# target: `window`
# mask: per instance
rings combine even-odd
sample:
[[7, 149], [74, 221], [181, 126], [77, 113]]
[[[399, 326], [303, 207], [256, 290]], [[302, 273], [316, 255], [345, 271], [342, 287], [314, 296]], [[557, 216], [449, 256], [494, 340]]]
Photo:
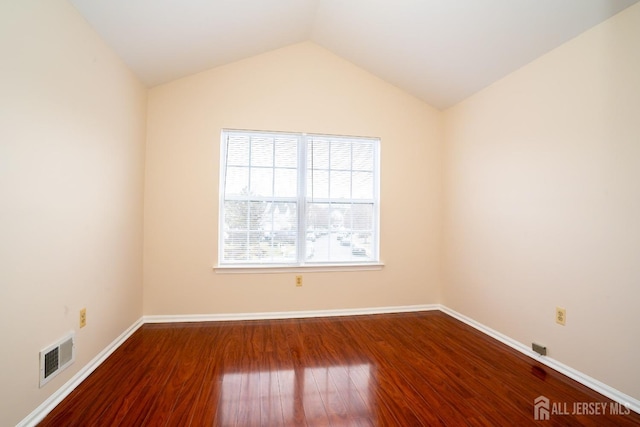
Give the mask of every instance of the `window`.
[[222, 134], [221, 153], [219, 266], [283, 266], [361, 264], [376, 263], [379, 259], [378, 233], [379, 189], [379, 140], [370, 138], [225, 130]]

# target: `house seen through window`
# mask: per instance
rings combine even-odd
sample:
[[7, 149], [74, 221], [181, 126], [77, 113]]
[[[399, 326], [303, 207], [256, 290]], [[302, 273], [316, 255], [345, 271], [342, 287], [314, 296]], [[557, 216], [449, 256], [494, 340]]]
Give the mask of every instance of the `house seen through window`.
[[221, 145], [220, 220], [219, 265], [273, 265], [298, 266], [303, 265], [376, 263], [379, 259], [378, 235], [379, 187], [379, 139], [369, 138], [303, 134], [223, 130]]

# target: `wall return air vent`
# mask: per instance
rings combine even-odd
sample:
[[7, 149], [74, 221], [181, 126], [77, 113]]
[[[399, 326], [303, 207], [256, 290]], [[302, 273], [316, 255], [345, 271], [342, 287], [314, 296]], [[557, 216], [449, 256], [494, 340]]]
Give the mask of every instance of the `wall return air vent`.
[[75, 358], [75, 346], [74, 333], [72, 332], [57, 342], [40, 351], [40, 381], [39, 386], [42, 387], [59, 373], [74, 362]]

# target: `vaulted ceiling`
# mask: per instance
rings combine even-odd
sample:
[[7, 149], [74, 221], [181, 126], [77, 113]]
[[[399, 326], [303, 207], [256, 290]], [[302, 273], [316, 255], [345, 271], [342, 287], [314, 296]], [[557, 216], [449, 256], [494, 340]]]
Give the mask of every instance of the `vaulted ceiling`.
[[148, 87], [288, 45], [310, 40], [440, 109], [451, 106], [638, 1], [634, 0], [179, 0], [69, 0], [91, 25]]

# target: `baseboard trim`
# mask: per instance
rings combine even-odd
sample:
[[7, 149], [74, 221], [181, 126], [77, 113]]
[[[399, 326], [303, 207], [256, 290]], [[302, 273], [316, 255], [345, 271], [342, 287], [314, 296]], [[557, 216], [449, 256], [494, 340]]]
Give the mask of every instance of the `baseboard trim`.
[[17, 425], [17, 427], [30, 427], [35, 426], [65, 398], [95, 370], [99, 366], [140, 327], [144, 324], [143, 318], [140, 318], [112, 342], [77, 373]]
[[540, 355], [527, 346], [491, 328], [445, 306], [441, 305], [438, 307], [442, 312], [447, 314], [491, 337], [516, 350], [576, 381], [605, 396], [618, 403], [623, 405], [637, 413], [640, 413], [640, 400], [636, 399], [609, 386], [581, 372], [550, 357]]
[[409, 312], [427, 311], [440, 309], [438, 304], [425, 305], [397, 306], [354, 309], [323, 310], [252, 313], [209, 314], [195, 315], [171, 315], [143, 316], [133, 324], [61, 387], [19, 423], [15, 427], [34, 427], [81, 383], [140, 327], [146, 323], [164, 323], [187, 322], [216, 321], [251, 320], [301, 318], [328, 317]]
[[493, 329], [441, 304], [427, 304], [423, 305], [397, 306], [348, 309], [275, 312], [183, 315], [156, 315], [144, 316], [134, 323], [66, 383], [19, 423], [17, 427], [34, 427], [65, 398], [137, 330], [145, 323], [166, 323], [189, 322], [256, 320], [305, 318], [347, 316], [429, 311], [438, 310], [453, 317], [504, 344], [615, 401], [640, 414], [640, 401], [554, 359], [546, 356], [541, 356], [525, 345]]
[[364, 315], [398, 313], [440, 310], [439, 304], [429, 304], [427, 305], [396, 306], [365, 308], [322, 310], [298, 311], [247, 313], [207, 314], [183, 315], [152, 315], [143, 317], [144, 323], [168, 323], [191, 322], [224, 321], [259, 320], [303, 318], [330, 317]]

